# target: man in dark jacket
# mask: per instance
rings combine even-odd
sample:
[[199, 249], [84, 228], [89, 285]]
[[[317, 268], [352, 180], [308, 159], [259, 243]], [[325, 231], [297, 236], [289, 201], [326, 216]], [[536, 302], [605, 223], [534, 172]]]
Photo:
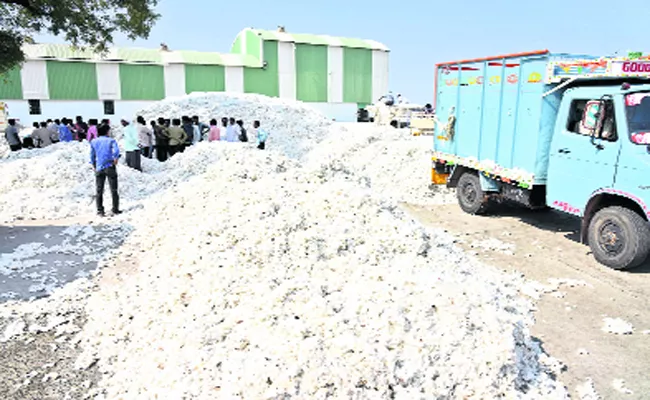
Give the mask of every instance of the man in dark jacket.
[[155, 121], [151, 122], [155, 138], [155, 150], [158, 161], [162, 162], [166, 161], [168, 156], [169, 140], [169, 135], [166, 127], [164, 118], [158, 118], [157, 125]]
[[183, 115], [182, 120], [182, 128], [185, 132], [187, 137], [185, 142], [183, 146], [181, 147], [180, 151], [183, 152], [185, 148], [186, 148], [192, 145], [194, 136], [194, 129], [192, 124], [192, 120], [188, 117]]

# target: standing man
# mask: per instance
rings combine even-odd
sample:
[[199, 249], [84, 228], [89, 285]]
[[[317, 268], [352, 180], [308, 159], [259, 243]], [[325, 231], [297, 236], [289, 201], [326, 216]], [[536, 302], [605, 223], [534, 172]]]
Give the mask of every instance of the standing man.
[[89, 125], [84, 122], [82, 117], [77, 115], [76, 119], [76, 123], [74, 126], [74, 130], [76, 131], [77, 139], [78, 141], [82, 141], [86, 139], [87, 139], [88, 126]]
[[152, 158], [153, 142], [152, 138], [153, 134], [151, 130], [147, 125], [145, 119], [141, 116], [137, 116], [137, 124], [138, 138], [140, 146], [142, 151], [142, 155], [147, 158]]
[[7, 128], [5, 130], [5, 137], [10, 147], [11, 151], [18, 151], [22, 149], [22, 143], [19, 137], [18, 130], [16, 126], [16, 119], [9, 119]]
[[[124, 129], [124, 149], [126, 153], [126, 164], [131, 168], [141, 171], [141, 151], [139, 145], [138, 133], [135, 126], [124, 118], [120, 121]], [[102, 125], [107, 127], [109, 125]]]
[[87, 133], [87, 140], [90, 142], [98, 137], [98, 126], [97, 128], [98, 123], [97, 119], [90, 119], [88, 128]]
[[50, 138], [53, 144], [58, 143], [59, 141], [59, 126], [60, 122], [61, 121], [57, 122], [59, 120], [52, 121], [52, 119], [48, 120], [48, 124], [47, 128], [50, 134]]
[[167, 160], [168, 155], [169, 139], [169, 135], [167, 127], [165, 125], [165, 118], [158, 118], [157, 124], [154, 122], [152, 122], [153, 132], [154, 130], [155, 142], [156, 154], [158, 161], [163, 162]]
[[268, 136], [267, 132], [263, 130], [260, 126], [260, 122], [256, 120], [253, 124], [254, 128], [254, 131], [256, 135], [258, 145], [257, 148], [261, 150], [265, 150], [265, 143], [268, 137]]
[[221, 120], [222, 126], [220, 129], [220, 139], [224, 141], [227, 141], [227, 134], [228, 122], [228, 118], [223, 116]]
[[199, 129], [200, 135], [198, 140], [194, 139], [195, 144], [197, 141], [203, 141], [204, 137], [210, 132], [211, 128], [208, 124], [199, 121], [199, 117], [197, 116], [193, 116], [192, 119], [194, 123], [194, 125], [197, 125]]
[[113, 139], [107, 136], [111, 128], [107, 125], [101, 125], [98, 129], [98, 138], [92, 140], [91, 144], [90, 163], [92, 164], [96, 177], [96, 198], [97, 214], [102, 217], [105, 216], [103, 201], [103, 196], [105, 181], [108, 180], [112, 198], [112, 212], [114, 216], [122, 213], [119, 209], [118, 178], [116, 168], [120, 155], [117, 142]]
[[174, 119], [172, 122], [172, 126], [168, 128], [169, 144], [168, 150], [170, 158], [176, 154], [176, 153], [180, 152], [183, 147], [186, 140], [187, 136], [185, 132], [180, 125], [181, 125], [181, 121], [178, 119]]
[[47, 128], [47, 122], [41, 122], [39, 128], [34, 130], [34, 131], [31, 135], [35, 143], [36, 147], [40, 148], [44, 148], [48, 146], [53, 144], [51, 139], [50, 132]]
[[180, 148], [180, 152], [183, 152], [185, 148], [189, 147], [190, 146], [194, 143], [194, 129], [192, 124], [192, 120], [188, 117], [183, 115], [182, 120], [182, 128], [184, 131], [186, 135], [186, 139], [183, 147]]
[[238, 127], [235, 122], [235, 118], [230, 117], [232, 118], [229, 118], [229, 124], [226, 130], [226, 138], [227, 142], [237, 142], [239, 138], [238, 137], [238, 133], [236, 129], [236, 127]]
[[59, 141], [64, 142], [69, 142], [73, 141], [73, 135], [69, 125], [69, 121], [67, 118], [63, 118], [60, 125], [59, 126]]
[[237, 120], [236, 123], [238, 127], [237, 129], [238, 131], [238, 138], [240, 142], [248, 142], [248, 138], [246, 129], [245, 129], [243, 124], [243, 120]]

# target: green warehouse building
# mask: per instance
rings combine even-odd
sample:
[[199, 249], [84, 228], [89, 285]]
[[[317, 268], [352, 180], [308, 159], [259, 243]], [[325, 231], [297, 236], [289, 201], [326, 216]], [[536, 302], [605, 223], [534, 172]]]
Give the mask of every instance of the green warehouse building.
[[307, 34], [295, 34], [279, 31], [245, 29], [237, 35], [230, 53], [220, 53], [156, 49], [112, 48], [102, 55], [64, 45], [40, 44], [25, 46], [26, 60], [23, 65], [0, 77], [0, 101], [11, 117], [17, 118], [25, 125], [48, 118], [71, 117], [77, 116], [114, 119], [118, 116], [132, 116], [140, 109], [156, 101], [195, 92], [220, 91], [254, 93], [306, 102], [330, 117], [342, 121], [355, 120], [357, 109], [373, 102], [388, 91], [389, 49], [376, 41]]

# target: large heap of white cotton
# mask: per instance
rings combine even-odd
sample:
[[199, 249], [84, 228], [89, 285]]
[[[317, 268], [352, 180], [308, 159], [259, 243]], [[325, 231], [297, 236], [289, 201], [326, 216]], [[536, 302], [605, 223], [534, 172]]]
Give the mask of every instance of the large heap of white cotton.
[[345, 176], [362, 186], [372, 188], [373, 193], [386, 199], [421, 205], [431, 205], [455, 202], [455, 193], [442, 186], [431, 187], [431, 173], [432, 163], [431, 156], [432, 138], [428, 136], [413, 137], [407, 129], [398, 130], [391, 127], [382, 127], [371, 124], [340, 124], [317, 147], [305, 156], [304, 164], [307, 168], [320, 170], [320, 175], [326, 179], [332, 175]]
[[[420, 204], [436, 204], [450, 201], [453, 196], [444, 189], [430, 190], [430, 138], [414, 138], [404, 131], [382, 128], [369, 124], [332, 124], [320, 114], [301, 103], [247, 94], [208, 93], [191, 95], [159, 102], [142, 113], [149, 120], [156, 115], [167, 117], [197, 114], [205, 120], [211, 115], [235, 115], [248, 121], [259, 119], [272, 134], [266, 150], [294, 158], [301, 155], [307, 168], [320, 170], [321, 176], [326, 179], [334, 174], [343, 175], [365, 187], [372, 187], [374, 193], [388, 199]], [[94, 212], [94, 178], [89, 162], [89, 147], [87, 143], [72, 142], [54, 145], [44, 149], [26, 150], [5, 154], [0, 160], [3, 173], [0, 177], [0, 221], [12, 221], [18, 218], [28, 219], [61, 218]], [[167, 190], [195, 175], [203, 173], [229, 145], [239, 149], [253, 146], [245, 143], [219, 143], [201, 143], [176, 156], [166, 163], [143, 159], [144, 174], [125, 167], [123, 158], [118, 170], [122, 205], [127, 208], [139, 206], [154, 193]]]
[[288, 165], [282, 157], [249, 149], [237, 151], [230, 149], [228, 159], [220, 159], [207, 171], [161, 197], [139, 218], [140, 228], [130, 244], [148, 255], [139, 261], [139, 269], [117, 286], [107, 286], [90, 298], [87, 310], [90, 319], [82, 334], [85, 351], [79, 362], [79, 368], [97, 361], [105, 378], [100, 384], [108, 398], [130, 397], [135, 398], [318, 398], [333, 397], [413, 399], [443, 396], [484, 398], [513, 397], [547, 398], [565, 394], [543, 371], [537, 360], [540, 350], [528, 335], [529, 304], [517, 297], [516, 280], [492, 269], [475, 264], [452, 245], [450, 237], [427, 231], [404, 215], [394, 204], [374, 198], [369, 190], [337, 176], [325, 181], [315, 172]]
[[[430, 162], [425, 141], [409, 137], [403, 132], [363, 126], [312, 123], [315, 114], [300, 104], [243, 94], [239, 109], [233, 95], [207, 94], [160, 102], [146, 117], [191, 115], [210, 116], [195, 110], [220, 109], [210, 102], [217, 97], [232, 102], [231, 110], [252, 110], [255, 97], [271, 126], [270, 151], [259, 151], [249, 144], [201, 143], [163, 164], [145, 159], [144, 174], [119, 166], [121, 193], [131, 210], [119, 218], [136, 227], [109, 270], [126, 261], [137, 264], [120, 282], [100, 285], [85, 301], [88, 321], [78, 337], [83, 350], [77, 366], [83, 369], [95, 363], [103, 373], [99, 391], [107, 398], [380, 398], [565, 398], [567, 392], [548, 375], [540, 347], [529, 337], [530, 304], [517, 295], [521, 281], [466, 257], [444, 233], [424, 229], [399, 210], [398, 202], [430, 202], [421, 186], [428, 185]], [[1, 162], [0, 199], [1, 217], [64, 215], [92, 210], [93, 177], [87, 163], [88, 144], [78, 143], [10, 155]], [[75, 297], [48, 298], [46, 311]], [[250, 115], [234, 114], [235, 118], [265, 119], [252, 111]]]
[[[56, 219], [92, 213], [95, 209], [95, 178], [89, 160], [89, 146], [87, 142], [57, 143], [45, 149], [23, 150], [9, 155], [0, 161], [0, 167], [4, 173], [0, 176], [0, 221], [5, 222], [21, 219]], [[155, 160], [143, 159], [143, 172], [136, 171], [126, 166], [123, 158], [118, 166], [120, 200], [122, 209], [128, 209], [145, 204], [145, 200], [155, 193], [174, 189], [175, 185], [186, 180], [192, 176], [203, 173], [218, 157], [229, 143], [205, 143], [187, 150], [187, 155], [179, 155], [162, 164]], [[106, 184], [105, 205], [110, 207], [110, 193]]]
[[[144, 117], [147, 121], [156, 119], [160, 117], [169, 118], [180, 118], [184, 116], [199, 116], [200, 120], [207, 123], [213, 118], [220, 122], [223, 117], [243, 120], [246, 128], [252, 133], [252, 125], [254, 120], [259, 120], [262, 126], [270, 135], [268, 146], [277, 150], [288, 156], [294, 158], [302, 156], [327, 135], [331, 124], [321, 113], [303, 103], [255, 94], [221, 93], [194, 93], [181, 97], [170, 98], [156, 103], [142, 110], [137, 114]], [[255, 138], [249, 138], [254, 142]]]

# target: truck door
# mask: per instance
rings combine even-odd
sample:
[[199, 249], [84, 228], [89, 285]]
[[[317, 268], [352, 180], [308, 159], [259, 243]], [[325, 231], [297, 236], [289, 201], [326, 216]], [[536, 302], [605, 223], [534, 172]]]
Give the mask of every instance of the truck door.
[[[603, 188], [610, 188], [614, 185], [617, 161], [620, 153], [620, 142], [616, 128], [616, 114], [611, 100], [606, 100], [607, 114], [603, 122], [603, 132], [600, 138], [592, 137], [593, 130], [587, 128], [595, 123], [594, 111], [598, 108], [595, 103], [601, 97], [580, 95], [580, 89], [566, 92], [562, 102], [550, 151], [547, 190], [547, 204], [552, 207], [573, 214], [582, 216], [587, 202], [593, 192]], [[585, 116], [585, 109], [589, 110]]]
[[648, 172], [650, 168], [650, 92], [641, 92], [625, 95], [625, 101], [620, 106], [619, 113], [625, 114], [627, 120], [623, 122], [629, 130], [629, 135], [621, 135], [621, 151], [615, 184], [616, 194], [621, 194], [632, 199], [641, 206], [648, 217], [650, 217], [650, 176]]

